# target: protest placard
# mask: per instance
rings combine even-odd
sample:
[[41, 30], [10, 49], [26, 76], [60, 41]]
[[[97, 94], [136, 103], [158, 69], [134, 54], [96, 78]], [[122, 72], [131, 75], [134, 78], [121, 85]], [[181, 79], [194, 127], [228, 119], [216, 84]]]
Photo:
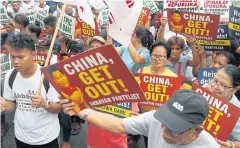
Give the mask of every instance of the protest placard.
[[139, 17], [137, 25], [141, 25], [145, 26], [149, 18], [150, 14], [150, 9], [148, 8], [143, 8], [141, 13]]
[[230, 40], [228, 28], [228, 25], [224, 24], [220, 24], [222, 25], [218, 25], [218, 29], [217, 36], [215, 41], [198, 40], [197, 39], [196, 43], [203, 46], [206, 51], [230, 51]]
[[0, 62], [1, 70], [1, 81], [4, 80], [5, 76], [5, 75], [9, 70], [13, 69], [13, 67], [10, 54], [2, 54], [1, 52], [0, 56], [1, 64]]
[[3, 7], [0, 7], [0, 24], [5, 25], [3, 24], [8, 24], [9, 22], [9, 18], [7, 14], [7, 13]]
[[167, 12], [169, 28], [172, 31], [177, 33], [188, 37], [194, 35], [195, 35], [197, 40], [214, 40], [216, 39], [218, 27], [216, 27], [219, 23], [219, 15], [208, 14], [200, 13], [196, 13], [180, 11], [181, 12], [172, 9], [168, 9]]
[[168, 9], [173, 9], [173, 8], [179, 11], [193, 12], [197, 12], [199, 7], [199, 1], [201, 0], [187, 0], [189, 1], [183, 0], [164, 0], [164, 6], [165, 10]]
[[[75, 24], [76, 20], [75, 18], [64, 13], [59, 29], [59, 30], [65, 37], [70, 39], [74, 39], [75, 28]], [[58, 14], [58, 18], [59, 16], [61, 11], [59, 7], [57, 7]]]
[[35, 63], [41, 65], [39, 66], [44, 66], [47, 56], [47, 54], [43, 54], [37, 53], [35, 59], [34, 58]]
[[[96, 107], [119, 103], [132, 102], [144, 102], [145, 98], [143, 93], [140, 87], [112, 45], [107, 45], [95, 49], [87, 51], [72, 57], [68, 59], [41, 69], [45, 77], [52, 85], [63, 97], [72, 101], [75, 103], [74, 110], [79, 111], [87, 107]], [[124, 75], [118, 72], [120, 71], [124, 72]]]
[[100, 11], [99, 17], [100, 25], [100, 26], [104, 24], [108, 24], [108, 20], [109, 22], [108, 17], [109, 13], [109, 9], [107, 9]]
[[204, 129], [214, 137], [218, 139], [223, 141], [227, 141], [229, 138], [235, 125], [239, 118], [240, 114], [240, 109], [236, 106], [225, 100], [218, 97], [206, 89], [202, 87], [196, 83], [194, 83], [194, 90], [199, 94], [206, 98], [209, 103], [209, 114], [207, 118], [203, 123]]
[[158, 7], [157, 6], [154, 2], [153, 0], [143, 0], [143, 7], [145, 8], [149, 8], [151, 13], [152, 14], [156, 13], [158, 11]]
[[85, 36], [90, 37], [92, 37], [96, 35], [96, 33], [94, 29], [93, 28], [92, 29], [90, 25], [84, 22], [82, 22], [81, 25], [81, 33], [82, 37], [87, 37]]
[[205, 84], [209, 83], [210, 81], [214, 76], [216, 72], [216, 69], [214, 68], [199, 68], [198, 73], [198, 84], [200, 84], [202, 86]]
[[40, 24], [40, 27], [43, 28], [44, 28], [44, 22], [43, 21], [45, 17], [48, 17], [40, 12], [36, 12], [35, 15], [35, 23], [37, 20]]
[[101, 0], [88, 0], [89, 4], [94, 8], [100, 11], [101, 11], [107, 8], [108, 6]]
[[[58, 62], [59, 61], [65, 60], [64, 59], [63, 54], [62, 56], [61, 53], [57, 53]], [[66, 53], [64, 56], [68, 56], [66, 57], [69, 58], [74, 56], [78, 53]]]
[[163, 105], [175, 91], [176, 90], [180, 88], [180, 81], [176, 81], [179, 79], [176, 77], [172, 77], [156, 75], [144, 74], [140, 74], [140, 81], [141, 81], [140, 85], [148, 102], [141, 102], [142, 105], [152, 106], [159, 107]]
[[115, 105], [108, 105], [100, 107], [95, 107], [94, 109], [98, 110], [98, 111], [106, 113], [111, 114], [120, 118], [125, 118], [130, 117], [130, 113], [132, 109], [132, 103], [119, 103]]
[[230, 6], [229, 15], [229, 35], [235, 37], [240, 43], [240, 24], [239, 26], [240, 22], [240, 8], [238, 7]]

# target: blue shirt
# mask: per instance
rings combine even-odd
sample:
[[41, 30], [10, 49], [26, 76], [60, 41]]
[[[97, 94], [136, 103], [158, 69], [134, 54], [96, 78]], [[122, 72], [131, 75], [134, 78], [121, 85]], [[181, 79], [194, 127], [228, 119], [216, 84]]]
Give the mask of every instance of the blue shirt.
[[[134, 72], [134, 74], [137, 73], [139, 69], [150, 65], [150, 51], [146, 48], [142, 48], [138, 50], [137, 51], [137, 52], [145, 57], [145, 64], [135, 64], [135, 63], [131, 57], [128, 49], [122, 46], [121, 48], [120, 46], [120, 49], [122, 53], [121, 57], [124, 62], [128, 68], [131, 72]], [[137, 66], [134, 66], [135, 65]]]

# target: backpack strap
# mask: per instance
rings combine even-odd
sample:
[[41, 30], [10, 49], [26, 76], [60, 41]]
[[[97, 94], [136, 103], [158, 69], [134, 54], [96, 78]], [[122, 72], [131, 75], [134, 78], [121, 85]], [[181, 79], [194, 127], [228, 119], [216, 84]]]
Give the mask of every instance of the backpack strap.
[[12, 90], [13, 83], [15, 79], [18, 72], [15, 68], [11, 73], [8, 81], [9, 86]]
[[[15, 68], [11, 73], [9, 79], [8, 83], [10, 88], [12, 89], [14, 81], [18, 72]], [[48, 80], [44, 78], [43, 83], [46, 93], [48, 93], [49, 87], [50, 89], [50, 85], [49, 82], [47, 81]]]

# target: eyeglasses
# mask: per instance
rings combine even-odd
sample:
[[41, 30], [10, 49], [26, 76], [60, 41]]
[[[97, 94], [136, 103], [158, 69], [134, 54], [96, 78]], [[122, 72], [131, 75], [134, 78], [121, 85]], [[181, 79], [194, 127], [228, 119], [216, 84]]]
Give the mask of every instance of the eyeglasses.
[[211, 83], [212, 85], [216, 85], [217, 84], [220, 90], [223, 91], [227, 90], [228, 89], [233, 88], [233, 86], [231, 87], [227, 86], [224, 84], [220, 82], [218, 82], [220, 81], [215, 78], [212, 78]]
[[166, 56], [160, 55], [151, 55], [152, 59], [156, 60], [160, 59], [158, 60], [162, 60], [166, 58]]

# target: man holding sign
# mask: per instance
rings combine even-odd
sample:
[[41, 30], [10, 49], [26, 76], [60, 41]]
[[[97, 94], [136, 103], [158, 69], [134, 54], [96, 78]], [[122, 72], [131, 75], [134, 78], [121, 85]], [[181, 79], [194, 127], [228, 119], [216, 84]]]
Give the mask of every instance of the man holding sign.
[[145, 113], [138, 116], [122, 119], [117, 118], [113, 116], [98, 112], [91, 109], [86, 109], [78, 113], [74, 112], [73, 108], [74, 104], [65, 99], [60, 102], [64, 108], [64, 112], [70, 115], [77, 115], [81, 118], [93, 124], [98, 127], [111, 132], [116, 133], [128, 133], [136, 135], [138, 134], [148, 136], [149, 140], [148, 147], [151, 148], [163, 147], [172, 148], [180, 146], [186, 148], [201, 148], [205, 147], [214, 148], [218, 148], [220, 147], [213, 138], [210, 134], [203, 130], [202, 124], [206, 118], [209, 112], [209, 107], [208, 103], [205, 98], [199, 95], [195, 92], [191, 90], [178, 90], [167, 102], [167, 103], [157, 110]]

